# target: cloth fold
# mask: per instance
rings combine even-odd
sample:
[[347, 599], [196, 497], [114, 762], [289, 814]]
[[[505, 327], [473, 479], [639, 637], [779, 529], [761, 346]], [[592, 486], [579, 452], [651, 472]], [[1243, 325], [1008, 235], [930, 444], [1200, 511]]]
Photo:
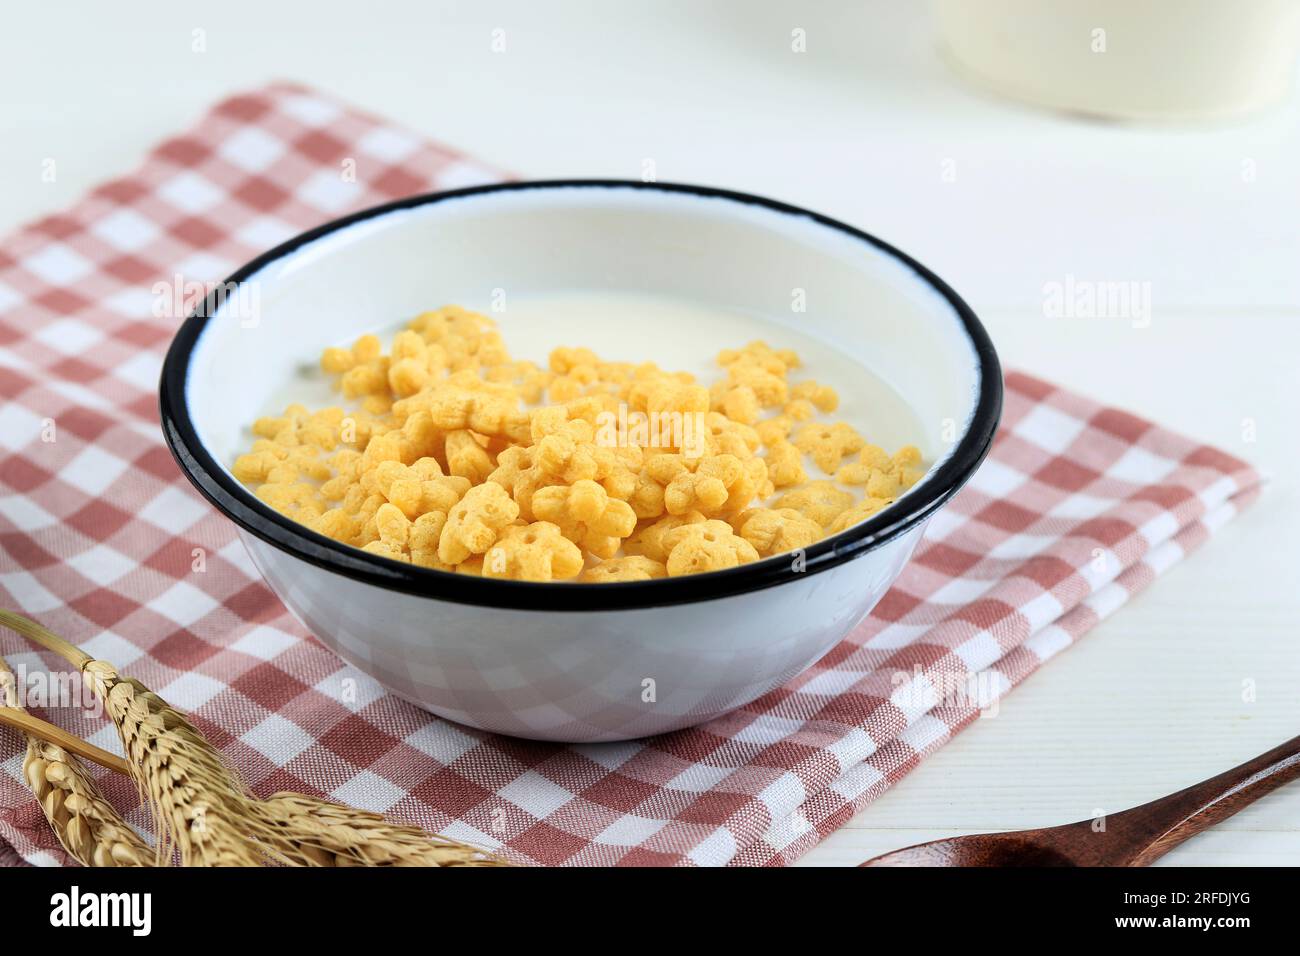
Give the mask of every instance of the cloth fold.
[[[311, 639], [261, 583], [229, 523], [192, 492], [161, 443], [155, 383], [165, 348], [195, 293], [266, 248], [330, 217], [410, 193], [494, 181], [504, 174], [308, 89], [278, 84], [221, 102], [193, 130], [159, 145], [136, 172], [97, 188], [68, 212], [38, 221], [0, 243], [0, 600], [137, 677], [193, 718], [260, 794], [285, 789], [325, 794], [503, 852], [519, 862], [549, 864], [779, 865], [794, 860], [1228, 521], [1260, 488], [1254, 469], [1229, 455], [1021, 373], [1008, 374], [1004, 424], [989, 459], [966, 489], [933, 520], [916, 556], [867, 622], [804, 675], [743, 709], [697, 728], [635, 743], [583, 746], [551, 745], [499, 737], [447, 723], [384, 692]], [[0, 788], [0, 834], [27, 863], [67, 863], [22, 780], [13, 735], [7, 732]], [[115, 750], [113, 728], [81, 711], [48, 707], [42, 715]], [[6, 632], [0, 648], [22, 677], [54, 667]], [[110, 775], [103, 782], [119, 807], [134, 804], [134, 786]]]

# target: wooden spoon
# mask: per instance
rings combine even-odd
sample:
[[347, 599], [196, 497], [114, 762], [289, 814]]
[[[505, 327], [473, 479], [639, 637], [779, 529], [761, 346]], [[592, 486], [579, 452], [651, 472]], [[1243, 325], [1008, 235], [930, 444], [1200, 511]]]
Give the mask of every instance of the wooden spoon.
[[1168, 796], [1104, 818], [1104, 829], [1098, 829], [1099, 821], [1087, 820], [1056, 827], [948, 838], [904, 848], [868, 860], [860, 866], [1146, 866], [1192, 836], [1230, 816], [1258, 798], [1300, 776], [1300, 737], [1295, 738], [1237, 767]]

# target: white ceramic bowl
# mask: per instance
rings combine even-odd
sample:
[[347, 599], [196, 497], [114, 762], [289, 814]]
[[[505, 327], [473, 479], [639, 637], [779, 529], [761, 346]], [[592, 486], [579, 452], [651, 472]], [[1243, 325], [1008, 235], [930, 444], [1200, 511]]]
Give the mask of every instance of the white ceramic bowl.
[[[792, 678], [829, 651], [870, 612], [906, 563], [929, 517], [970, 477], [990, 447], [1001, 409], [1001, 375], [994, 348], [973, 313], [944, 282], [907, 256], [863, 232], [810, 212], [756, 197], [700, 187], [632, 182], [584, 181], [507, 184], [411, 198], [329, 223], [276, 248], [240, 270], [183, 324], [167, 356], [160, 385], [164, 436], [186, 475], [213, 504], [235, 522], [254, 562], [291, 612], [325, 644], [396, 693], [446, 718], [483, 729], [538, 739], [591, 742], [640, 737], [693, 725], [743, 705]], [[800, 563], [784, 555], [732, 570], [674, 579], [601, 585], [509, 582], [456, 575], [390, 561], [335, 543], [275, 513], [232, 477], [228, 467], [248, 443], [247, 423], [284, 405], [283, 386], [329, 346], [446, 302], [480, 303], [502, 287], [517, 295], [562, 290], [642, 290], [764, 317], [831, 344], [893, 387], [929, 431], [951, 430], [926, 477], [903, 498], [869, 520], [809, 548]], [[807, 312], [790, 311], [794, 288], [806, 295]]]

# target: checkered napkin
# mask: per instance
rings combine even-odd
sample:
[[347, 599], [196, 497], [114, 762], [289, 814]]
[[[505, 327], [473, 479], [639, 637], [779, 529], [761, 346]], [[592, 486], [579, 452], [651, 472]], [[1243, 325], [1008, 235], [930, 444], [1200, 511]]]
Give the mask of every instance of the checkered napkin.
[[[0, 243], [0, 599], [135, 676], [189, 714], [260, 794], [285, 789], [321, 793], [541, 864], [779, 864], [791, 861], [839, 826], [1049, 658], [1060, 652], [1228, 520], [1259, 486], [1254, 470], [1220, 452], [1022, 374], [1010, 374], [1004, 425], [990, 459], [967, 488], [934, 519], [915, 558], [869, 620], [807, 673], [749, 706], [701, 727], [637, 743], [564, 747], [503, 738], [447, 723], [389, 695], [313, 641], [263, 585], [227, 522], [190, 490], [161, 441], [155, 395], [161, 357], [179, 321], [174, 308], [157, 308], [171, 287], [220, 279], [260, 251], [326, 218], [397, 196], [500, 178], [499, 173], [310, 91], [282, 85], [223, 101], [189, 133], [161, 144], [135, 173], [97, 188], [69, 212], [43, 219]], [[29, 863], [66, 863], [21, 779], [16, 737], [5, 731], [0, 789], [0, 837]], [[75, 709], [52, 708], [43, 715], [109, 749], [118, 749], [112, 727]], [[6, 632], [0, 650], [21, 674], [36, 675], [58, 665]], [[107, 773], [104, 786], [120, 807], [136, 804], [131, 783]], [[361, 691], [340, 695], [345, 678]]]

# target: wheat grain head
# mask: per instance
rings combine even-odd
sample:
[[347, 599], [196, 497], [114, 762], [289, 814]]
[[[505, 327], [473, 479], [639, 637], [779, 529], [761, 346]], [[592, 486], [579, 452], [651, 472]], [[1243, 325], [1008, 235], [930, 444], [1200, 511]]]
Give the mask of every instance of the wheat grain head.
[[220, 754], [186, 718], [138, 681], [121, 677], [109, 663], [92, 659], [82, 666], [83, 675], [104, 703], [106, 711], [117, 728], [137, 784], [159, 823], [158, 857], [165, 860], [173, 845], [179, 850], [182, 866], [260, 866], [277, 855], [266, 846], [247, 807], [253, 801]]
[[155, 862], [164, 863], [176, 846], [183, 865], [256, 866], [271, 863], [306, 866], [508, 866], [506, 862], [478, 848], [386, 820], [380, 815], [296, 793], [279, 793], [264, 802], [252, 797], [221, 755], [184, 716], [134, 678], [122, 678], [110, 663], [96, 660], [34, 621], [0, 608], [0, 623], [58, 654], [79, 668], [119, 732], [135, 782], [152, 809], [158, 832]]
[[[80, 760], [60, 747], [27, 734], [23, 775], [59, 842], [72, 857], [87, 866], [148, 866], [155, 853], [117, 812]], [[0, 684], [6, 706], [23, 709], [14, 674], [4, 659], [0, 657]]]
[[310, 866], [509, 866], [506, 862], [478, 848], [439, 836], [433, 836], [417, 828], [391, 822], [378, 814], [296, 793], [282, 792], [267, 798], [256, 809], [276, 835], [275, 844], [280, 853], [296, 864]]

